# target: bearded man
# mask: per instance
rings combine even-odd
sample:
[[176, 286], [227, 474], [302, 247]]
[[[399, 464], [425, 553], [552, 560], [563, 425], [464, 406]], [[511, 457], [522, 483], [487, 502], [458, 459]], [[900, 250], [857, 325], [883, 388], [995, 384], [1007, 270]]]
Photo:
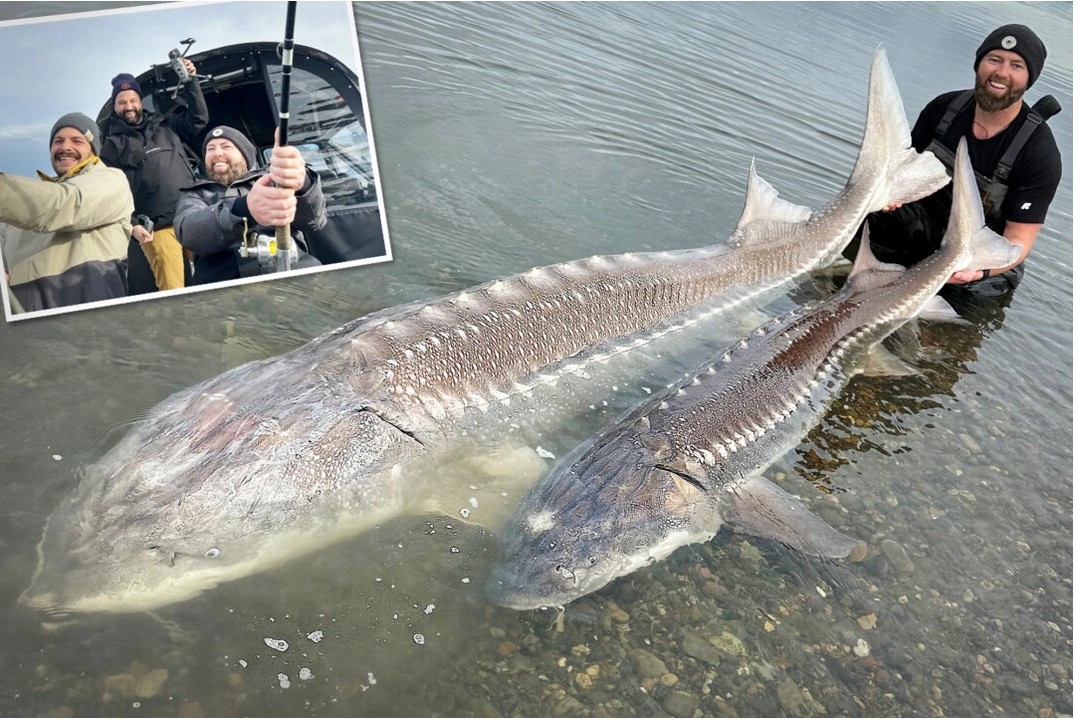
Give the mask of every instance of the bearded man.
[[[183, 143], [194, 144], [199, 134], [209, 123], [208, 109], [192, 61], [184, 57], [183, 63], [193, 79], [184, 85], [180, 96], [182, 100], [177, 109], [165, 115], [144, 108], [141, 88], [133, 75], [122, 73], [112, 79], [112, 113], [107, 120], [101, 158], [109, 166], [121, 169], [127, 177], [136, 204], [132, 239], [129, 248], [129, 293], [136, 294], [184, 287], [186, 264], [173, 227], [175, 210], [182, 186], [192, 183], [195, 177]], [[152, 228], [140, 224], [139, 216], [149, 220]]]
[[218, 126], [207, 133], [202, 147], [206, 179], [184, 189], [176, 211], [175, 225], [181, 245], [193, 254], [194, 268], [191, 286], [257, 276], [276, 271], [274, 235], [277, 226], [290, 225], [295, 252], [292, 268], [299, 269], [319, 266], [319, 262], [307, 253], [303, 233], [315, 231], [325, 226], [327, 221], [324, 196], [318, 174], [308, 167], [297, 148], [274, 145], [268, 167], [264, 170], [259, 167], [257, 149], [241, 132], [229, 126]]
[[83, 113], [67, 113], [54, 124], [49, 137], [49, 154], [55, 177], [38, 172], [38, 180], [0, 173], [0, 223], [12, 226], [2, 234], [7, 279], [14, 312], [30, 312], [126, 297], [126, 258], [133, 206], [131, 194], [123, 174], [100, 163], [100, 134], [95, 123]]
[[[1047, 52], [1040, 38], [1025, 25], [1009, 24], [992, 31], [975, 51], [975, 89], [949, 92], [936, 97], [922, 111], [911, 133], [912, 145], [919, 153], [929, 149], [952, 170], [954, 153], [961, 138], [965, 138], [982, 197], [987, 226], [1023, 248], [1018, 262], [1006, 267], [955, 272], [943, 294], [959, 291], [979, 298], [1000, 296], [1017, 287], [1023, 275], [1023, 264], [1036, 239], [1061, 178], [1062, 166], [1059, 150], [1046, 120], [1053, 112], [1036, 113], [1021, 99], [1042, 72]], [[937, 250], [947, 227], [952, 199], [952, 183], [924, 199], [870, 215], [867, 220], [873, 252], [881, 261], [910, 266]], [[852, 259], [858, 240], [845, 253]]]

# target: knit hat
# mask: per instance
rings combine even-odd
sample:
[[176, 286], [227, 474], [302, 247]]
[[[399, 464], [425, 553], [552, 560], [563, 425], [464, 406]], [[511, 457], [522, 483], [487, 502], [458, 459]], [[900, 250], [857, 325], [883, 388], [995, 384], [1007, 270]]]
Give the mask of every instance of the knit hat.
[[977, 50], [974, 69], [978, 69], [981, 61], [986, 54], [992, 50], [1001, 49], [1017, 53], [1024, 59], [1027, 65], [1029, 77], [1028, 85], [1029, 89], [1038, 77], [1043, 67], [1047, 54], [1046, 48], [1038, 36], [1027, 26], [1019, 24], [1009, 24], [1000, 27], [990, 33]]
[[126, 73], [121, 73], [113, 78], [111, 82], [112, 88], [111, 100], [114, 102], [117, 95], [121, 92], [128, 90], [133, 90], [138, 94], [141, 99], [142, 93], [140, 86], [133, 75]]
[[99, 155], [101, 147], [100, 132], [96, 123], [87, 116], [78, 112], [73, 112], [64, 115], [58, 119], [52, 128], [49, 138], [50, 145], [58, 130], [67, 127], [73, 128], [83, 133], [90, 144], [95, 155]]
[[234, 144], [246, 161], [248, 170], [253, 170], [261, 166], [257, 161], [257, 152], [255, 147], [248, 138], [239, 131], [231, 126], [222, 125], [214, 128], [207, 133], [203, 142], [202, 151], [202, 158], [205, 159], [207, 145], [212, 139], [225, 138]]

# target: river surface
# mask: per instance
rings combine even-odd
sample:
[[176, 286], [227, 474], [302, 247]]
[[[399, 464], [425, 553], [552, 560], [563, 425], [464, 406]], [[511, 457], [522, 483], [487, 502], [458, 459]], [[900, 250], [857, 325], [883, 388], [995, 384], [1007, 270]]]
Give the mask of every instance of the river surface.
[[[753, 3], [685, 4], [358, 4], [355, 9], [394, 258], [390, 263], [0, 325], [0, 715], [237, 716], [706, 715], [1047, 716], [1072, 714], [1072, 297], [1072, 5], [1068, 3]], [[567, 606], [561, 628], [552, 611], [517, 612], [490, 606], [481, 595], [497, 537], [449, 510], [399, 518], [314, 555], [148, 614], [94, 615], [49, 631], [15, 601], [30, 580], [47, 515], [76, 487], [79, 467], [101, 456], [123, 427], [170, 394], [243, 362], [287, 351], [353, 318], [395, 304], [440, 295], [536, 266], [598, 254], [707, 245], [727, 236], [739, 216], [749, 162], [789, 200], [816, 207], [841, 190], [861, 136], [870, 54], [885, 44], [911, 121], [935, 94], [971, 85], [973, 52], [988, 31], [1009, 21], [1030, 24], [1050, 49], [1046, 66], [1029, 98], [1052, 92], [1065, 110], [1051, 120], [1066, 172], [1018, 293], [963, 326], [923, 324], [912, 356], [918, 376], [853, 380], [819, 426], [770, 474], [838, 529], [871, 545], [863, 564], [818, 564], [777, 546], [724, 532]], [[751, 324], [829, 289], [825, 278], [782, 289], [629, 381], [609, 380], [598, 408], [625, 409]], [[556, 456], [596, 430], [614, 411], [570, 415], [528, 439]]]

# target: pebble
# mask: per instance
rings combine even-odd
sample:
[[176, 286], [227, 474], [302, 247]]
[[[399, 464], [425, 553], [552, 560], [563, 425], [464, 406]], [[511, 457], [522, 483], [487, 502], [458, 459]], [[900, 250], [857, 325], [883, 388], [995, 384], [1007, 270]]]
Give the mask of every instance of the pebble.
[[866, 559], [869, 551], [868, 545], [862, 541], [856, 544], [856, 545], [846, 558], [849, 563], [860, 563]]
[[135, 695], [144, 699], [152, 698], [158, 695], [169, 676], [168, 669], [158, 668], [149, 671], [137, 680], [134, 690]]
[[711, 643], [699, 636], [693, 633], [686, 633], [682, 641], [681, 648], [686, 655], [713, 666], [717, 666], [722, 656], [720, 651]]
[[911, 574], [915, 571], [915, 567], [904, 548], [896, 542], [890, 539], [886, 539], [882, 541], [880, 548], [895, 571], [900, 574]]
[[559, 717], [578, 716], [587, 708], [577, 699], [571, 696], [567, 696], [557, 703], [554, 707], [553, 711], [555, 716]]
[[667, 699], [663, 702], [662, 707], [670, 716], [681, 718], [687, 718], [695, 716], [700, 704], [700, 699], [692, 693], [678, 690], [671, 693]]
[[960, 433], [959, 438], [972, 453], [976, 455], [982, 455], [983, 451], [982, 447], [969, 435], [966, 433]]
[[785, 678], [778, 684], [777, 691], [778, 702], [781, 708], [790, 716], [803, 717], [812, 715], [812, 708], [805, 698], [804, 693], [800, 687], [790, 678]]
[[668, 673], [668, 670], [663, 661], [654, 654], [644, 649], [635, 648], [628, 653], [635, 665], [638, 675], [644, 679], [651, 678], [658, 678]]
[[168, 669], [159, 668], [141, 673], [124, 673], [105, 677], [104, 681], [105, 695], [106, 699], [116, 696], [122, 698], [139, 698], [146, 699], [156, 697], [160, 692], [169, 675]]
[[866, 615], [858, 617], [857, 620], [858, 625], [864, 630], [870, 630], [876, 628], [877, 622], [877, 617], [875, 613], [871, 613]]
[[726, 654], [732, 656], [741, 656], [746, 655], [746, 649], [742, 641], [737, 637], [728, 631], [723, 631], [720, 635], [710, 637], [710, 643]]
[[626, 624], [630, 619], [630, 615], [615, 603], [611, 601], [607, 605], [607, 611], [611, 620], [615, 623], [622, 624]]
[[857, 639], [853, 651], [856, 656], [860, 658], [866, 658], [870, 653], [870, 648], [867, 642], [863, 639]]
[[762, 554], [756, 546], [747, 541], [742, 541], [739, 548], [741, 559], [755, 566], [762, 564], [764, 560]]
[[193, 701], [189, 700], [183, 702], [180, 706], [178, 712], [178, 717], [205, 717], [206, 713], [201, 705], [198, 701]]

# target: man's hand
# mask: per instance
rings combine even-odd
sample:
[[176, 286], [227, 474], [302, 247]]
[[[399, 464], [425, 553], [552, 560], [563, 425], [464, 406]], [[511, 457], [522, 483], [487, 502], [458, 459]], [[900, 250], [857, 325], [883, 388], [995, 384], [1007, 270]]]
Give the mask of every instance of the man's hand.
[[948, 284], [962, 284], [981, 280], [983, 276], [983, 271], [979, 269], [974, 269], [970, 270], [964, 270], [953, 273], [947, 281]]
[[275, 186], [272, 175], [267, 174], [258, 178], [247, 197], [247, 208], [251, 215], [258, 224], [268, 226], [281, 226], [291, 223], [295, 216], [296, 202], [294, 189]]
[[196, 73], [195, 65], [193, 63], [189, 58], [183, 57], [183, 63], [188, 73], [193, 77]]
[[299, 150], [292, 146], [279, 146], [279, 129], [275, 130], [274, 143], [269, 169], [270, 176], [275, 184], [279, 187], [295, 191], [301, 190], [306, 178], [305, 162]]
[[134, 225], [132, 228], [132, 237], [141, 245], [152, 242], [153, 240], [153, 235], [144, 227], [140, 225]]

